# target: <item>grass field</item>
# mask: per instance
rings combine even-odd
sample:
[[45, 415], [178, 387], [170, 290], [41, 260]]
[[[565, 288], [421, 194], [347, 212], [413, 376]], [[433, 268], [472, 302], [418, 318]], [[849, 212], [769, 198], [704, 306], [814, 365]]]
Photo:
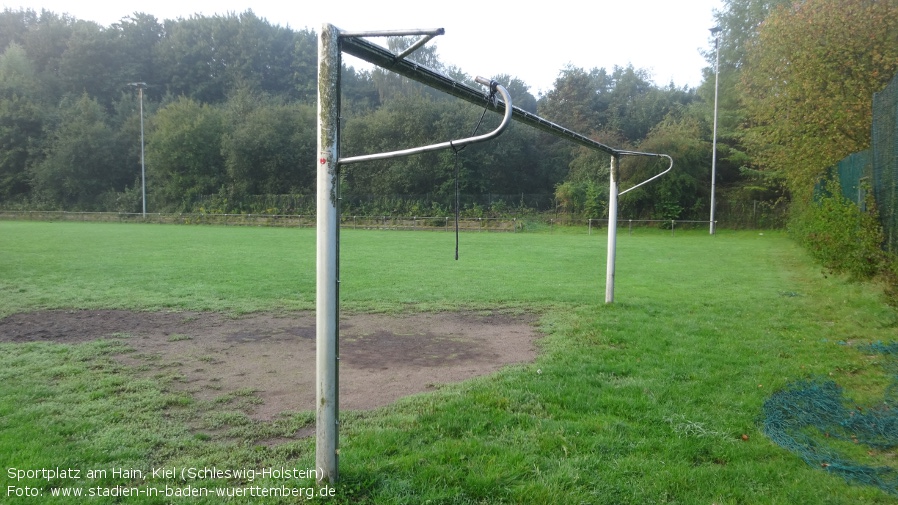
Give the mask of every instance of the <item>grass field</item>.
[[[616, 304], [604, 305], [604, 235], [577, 230], [524, 234], [463, 233], [460, 262], [453, 261], [454, 237], [448, 233], [345, 230], [341, 235], [341, 309], [384, 312], [503, 308], [537, 313], [544, 336], [537, 361], [413, 397], [374, 412], [341, 412], [340, 482], [326, 503], [583, 503], [634, 504], [896, 503], [896, 498], [874, 487], [851, 484], [823, 468], [812, 467], [767, 439], [761, 431], [763, 401], [794, 380], [820, 377], [835, 380], [858, 406], [880, 403], [892, 377], [882, 358], [857, 351], [858, 344], [895, 340], [898, 314], [883, 303], [879, 288], [824, 274], [785, 235], [773, 232], [676, 232], [641, 230], [619, 236]], [[71, 498], [50, 499], [51, 488], [186, 487], [178, 479], [130, 473], [111, 475], [110, 469], [188, 468], [308, 468], [314, 466], [314, 439], [262, 445], [257, 441], [294, 433], [314, 417], [308, 412], [287, 413], [273, 422], [252, 421], [234, 411], [235, 398], [206, 404], [170, 387], [171, 378], [146, 379], [112, 358], [127, 347], [127, 337], [70, 345], [40, 343], [0, 344], [0, 453], [5, 461], [0, 503], [78, 503]], [[235, 314], [314, 308], [314, 230], [129, 224], [0, 222], [0, 315], [49, 308], [218, 311]], [[191, 482], [194, 487], [313, 486], [311, 479], [220, 479]], [[83, 503], [220, 503], [220, 498], [86, 498]], [[864, 464], [895, 467], [895, 451], [847, 447]], [[18, 481], [9, 469], [81, 469], [79, 480], [30, 475]], [[26, 486], [42, 492], [42, 499], [10, 496]], [[245, 498], [246, 503], [277, 503], [271, 498]]]

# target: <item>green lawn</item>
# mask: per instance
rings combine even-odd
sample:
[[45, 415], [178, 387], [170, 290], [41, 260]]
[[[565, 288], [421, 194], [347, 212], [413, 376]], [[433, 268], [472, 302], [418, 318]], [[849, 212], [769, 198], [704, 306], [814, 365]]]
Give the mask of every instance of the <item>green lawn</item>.
[[[895, 503], [897, 498], [875, 487], [852, 484], [825, 468], [813, 467], [770, 441], [761, 430], [764, 400], [793, 381], [812, 378], [834, 379], [858, 407], [880, 404], [892, 378], [889, 358], [858, 351], [860, 344], [895, 340], [898, 314], [883, 303], [878, 286], [850, 282], [821, 272], [791, 240], [776, 232], [680, 232], [637, 230], [619, 237], [616, 304], [604, 305], [605, 230], [590, 236], [581, 230], [518, 234], [463, 233], [460, 260], [454, 261], [454, 236], [448, 232], [342, 231], [341, 304], [348, 311], [399, 311], [508, 308], [538, 312], [544, 337], [537, 362], [410, 398], [372, 413], [341, 412], [340, 482], [330, 503], [699, 503]], [[216, 466], [220, 468], [313, 467], [313, 439], [261, 446], [256, 441], [294, 433], [314, 417], [309, 413], [288, 413], [272, 423], [250, 421], [230, 403], [208, 404], [177, 392], [165, 378], [143, 379], [110, 357], [128, 347], [126, 338], [72, 345], [0, 344], [0, 449], [8, 469], [72, 468], [91, 469]], [[279, 311], [314, 308], [314, 230], [298, 229], [122, 224], [0, 222], [0, 315], [45, 308], [123, 308], [141, 310]], [[78, 486], [185, 486], [174, 479], [84, 474]], [[0, 502], [10, 501], [8, 486], [35, 486], [45, 497], [16, 499], [23, 503], [51, 502], [50, 489], [75, 485], [63, 478], [14, 480], [6, 471]], [[893, 450], [842, 447], [864, 465], [895, 466]], [[85, 498], [84, 503], [219, 503], [221, 499], [142, 498]], [[265, 485], [312, 485], [312, 480], [255, 479]], [[219, 478], [197, 485], [234, 487], [247, 482]]]

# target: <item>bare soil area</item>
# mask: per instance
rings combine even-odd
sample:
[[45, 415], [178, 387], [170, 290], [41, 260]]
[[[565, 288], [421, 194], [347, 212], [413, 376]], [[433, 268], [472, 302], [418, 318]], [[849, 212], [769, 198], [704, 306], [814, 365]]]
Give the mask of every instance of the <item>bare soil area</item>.
[[[120, 338], [133, 351], [116, 356], [122, 363], [147, 376], [176, 376], [172, 383], [205, 401], [230, 393], [252, 391], [261, 401], [250, 414], [256, 419], [268, 420], [285, 411], [314, 410], [315, 401], [315, 315], [311, 312], [276, 314], [255, 314], [235, 318], [217, 313], [181, 312], [138, 312], [115, 310], [57, 310], [15, 314], [0, 320], [0, 342], [26, 342], [77, 343], [106, 338]], [[432, 389], [438, 385], [492, 373], [506, 365], [534, 360], [538, 333], [534, 326], [535, 315], [493, 312], [439, 312], [398, 316], [378, 314], [348, 314], [341, 317], [340, 331], [339, 408], [360, 411], [389, 404], [402, 397]]]

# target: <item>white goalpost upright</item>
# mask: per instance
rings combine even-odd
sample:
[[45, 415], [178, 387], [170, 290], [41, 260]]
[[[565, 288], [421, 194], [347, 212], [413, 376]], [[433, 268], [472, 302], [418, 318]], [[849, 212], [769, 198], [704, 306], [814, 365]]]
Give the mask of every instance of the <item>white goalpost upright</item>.
[[[316, 460], [318, 482], [334, 482], [338, 481], [339, 313], [339, 292], [340, 166], [348, 164], [416, 154], [446, 148], [460, 148], [466, 145], [490, 140], [502, 134], [512, 119], [573, 142], [611, 155], [610, 177], [608, 248], [605, 303], [613, 303], [617, 220], [617, 202], [620, 195], [658, 178], [672, 169], [673, 161], [669, 155], [617, 150], [512, 105], [512, 98], [501, 84], [478, 76], [476, 82], [489, 88], [489, 94], [406, 59], [408, 55], [434, 37], [444, 33], [444, 29], [355, 32], [342, 31], [330, 24], [324, 24], [319, 34], [318, 65], [317, 205], [316, 267]], [[491, 132], [478, 136], [444, 142], [416, 148], [344, 158], [340, 157], [340, 88], [341, 56], [344, 52], [472, 103], [490, 108], [503, 115], [502, 123]], [[667, 158], [671, 164], [666, 170], [622, 192], [618, 191], [619, 164], [621, 156], [646, 156]], [[398, 55], [367, 41], [363, 37], [410, 36], [422, 37], [407, 50]], [[498, 93], [502, 100], [487, 100]]]
[[316, 463], [318, 481], [336, 482], [338, 475], [338, 392], [339, 270], [339, 173], [338, 169], [339, 151], [340, 78], [341, 67], [339, 30], [331, 25], [324, 25], [319, 35], [319, 46], [317, 162], [316, 319]]
[[[609, 204], [608, 208], [609, 218], [608, 239], [606, 269], [606, 286], [605, 301], [607, 305], [614, 302], [614, 290], [616, 259], [616, 249], [618, 202], [619, 196], [638, 188], [668, 173], [673, 167], [673, 160], [669, 155], [620, 150], [611, 156], [609, 191]], [[646, 156], [666, 158], [669, 162], [669, 166], [661, 172], [649, 178], [622, 191], [618, 190], [620, 156]]]
[[607, 252], [606, 257], [606, 279], [605, 300], [606, 304], [613, 302], [614, 294], [614, 285], [616, 261], [617, 214], [618, 208], [618, 190], [617, 185], [619, 157], [615, 155], [611, 155], [609, 189], [608, 222]]

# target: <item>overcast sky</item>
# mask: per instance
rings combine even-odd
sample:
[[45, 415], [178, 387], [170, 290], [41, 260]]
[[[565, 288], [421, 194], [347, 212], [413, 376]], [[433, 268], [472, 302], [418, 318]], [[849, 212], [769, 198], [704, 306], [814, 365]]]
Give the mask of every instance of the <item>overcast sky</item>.
[[[211, 15], [252, 11], [272, 24], [299, 29], [307, 27], [318, 31], [324, 21], [345, 30], [384, 30], [418, 28], [444, 28], [447, 32], [433, 41], [443, 62], [473, 76], [507, 74], [525, 80], [534, 95], [550, 89], [560, 70], [568, 64], [583, 68], [625, 66], [629, 64], [650, 71], [656, 84], [695, 87], [701, 82], [702, 68], [708, 66], [699, 50], [713, 48], [709, 30], [714, 24], [713, 10], [722, 8], [722, 0], [632, 0], [621, 2], [600, 1], [587, 4], [565, 0], [550, 0], [525, 6], [524, 2], [489, 2], [464, 0], [450, 2], [346, 0], [288, 2], [268, 0], [210, 0], [131, 2], [104, 0], [0, 0], [2, 7], [15, 10], [21, 8], [66, 13], [107, 26], [135, 12], [149, 13], [160, 20], [186, 18], [194, 14]], [[360, 61], [347, 56], [346, 62], [352, 66]]]

